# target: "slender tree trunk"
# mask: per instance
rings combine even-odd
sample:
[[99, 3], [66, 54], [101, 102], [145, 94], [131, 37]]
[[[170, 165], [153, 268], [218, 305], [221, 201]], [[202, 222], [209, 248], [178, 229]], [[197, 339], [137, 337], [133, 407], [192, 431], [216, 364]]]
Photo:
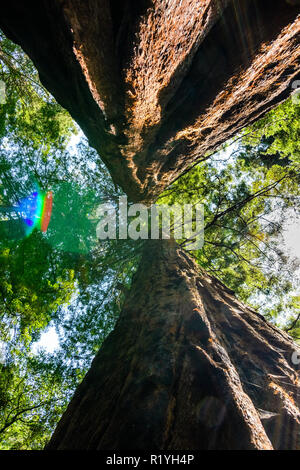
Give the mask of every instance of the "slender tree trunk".
[[300, 449], [299, 370], [292, 362], [292, 354], [300, 350], [286, 334], [271, 325], [260, 315], [244, 305], [219, 281], [200, 271], [190, 256], [171, 241], [159, 241], [146, 242], [143, 256], [117, 325], [102, 346], [83, 382], [78, 388], [48, 445], [47, 449], [156, 449], [160, 450], [171, 449]]

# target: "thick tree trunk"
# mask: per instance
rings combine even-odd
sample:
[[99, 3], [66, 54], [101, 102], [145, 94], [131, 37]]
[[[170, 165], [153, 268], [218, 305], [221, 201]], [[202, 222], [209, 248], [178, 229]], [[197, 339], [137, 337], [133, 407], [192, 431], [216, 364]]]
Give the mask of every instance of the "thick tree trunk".
[[[299, 78], [300, 34], [299, 0], [26, 0], [6, 0], [1, 7], [0, 26], [10, 39], [21, 45], [35, 63], [43, 83], [79, 124], [108, 167], [115, 182], [121, 185], [131, 200], [151, 202], [183, 171], [289, 95], [292, 90], [292, 81]], [[52, 438], [48, 448], [89, 449], [267, 449], [300, 449], [300, 425], [298, 373], [291, 361], [292, 353], [299, 350], [289, 337], [270, 325], [259, 315], [243, 305], [218, 281], [199, 271], [190, 257], [172, 242], [153, 241], [148, 244], [116, 328], [103, 345], [84, 381], [78, 389]]]
[[292, 354], [300, 350], [286, 334], [269, 324], [263, 317], [241, 303], [223, 284], [199, 270], [192, 258], [172, 241], [147, 241], [142, 259], [115, 330], [110, 334], [93, 362], [90, 370], [76, 392], [48, 445], [48, 449], [155, 449], [159, 450], [232, 449], [300, 449], [299, 370], [292, 362]]
[[66, 0], [7, 0], [1, 3], [0, 26], [8, 37], [22, 46], [35, 63], [43, 83], [79, 124], [108, 167], [115, 182], [120, 184], [132, 201], [152, 201], [177, 177], [196, 160], [215, 149], [245, 126], [253, 122], [268, 110], [289, 96], [292, 90], [292, 82], [299, 77], [300, 35], [299, 0]]

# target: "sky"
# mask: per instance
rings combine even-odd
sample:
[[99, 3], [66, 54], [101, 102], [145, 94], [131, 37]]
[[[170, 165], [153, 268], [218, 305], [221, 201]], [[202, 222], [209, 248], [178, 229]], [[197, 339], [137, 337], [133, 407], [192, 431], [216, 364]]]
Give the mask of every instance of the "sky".
[[51, 353], [53, 353], [59, 346], [59, 341], [58, 336], [56, 332], [55, 327], [50, 324], [48, 327], [46, 332], [42, 333], [40, 340], [33, 345], [31, 350], [35, 353], [37, 353], [39, 348], [43, 348], [46, 352]]
[[284, 238], [285, 248], [287, 252], [287, 253], [300, 259], [300, 217], [299, 215], [298, 219], [291, 220], [287, 219], [284, 229]]

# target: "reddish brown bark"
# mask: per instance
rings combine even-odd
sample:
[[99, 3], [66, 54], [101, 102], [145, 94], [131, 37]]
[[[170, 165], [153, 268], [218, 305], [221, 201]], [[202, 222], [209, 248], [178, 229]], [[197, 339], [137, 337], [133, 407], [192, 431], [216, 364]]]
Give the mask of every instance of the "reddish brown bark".
[[[200, 157], [206, 155], [290, 94], [292, 81], [299, 78], [299, 2], [295, 0], [84, 0], [7, 0], [1, 7], [0, 27], [12, 40], [21, 45], [35, 63], [43, 83], [79, 124], [108, 167], [114, 179], [133, 201], [153, 201], [171, 182]], [[299, 372], [291, 362], [292, 352], [299, 349], [288, 336], [271, 326], [259, 315], [243, 305], [218, 281], [199, 271], [192, 260], [171, 242], [149, 243], [116, 328], [103, 345], [84, 381], [78, 389], [51, 440], [48, 448], [89, 449], [299, 449]]]
[[291, 93], [291, 82], [299, 77], [300, 37], [299, 1], [273, 0], [86, 0], [30, 0], [24, 2], [10, 0], [1, 5], [0, 26], [11, 39], [20, 44], [33, 60], [44, 84], [80, 125], [109, 168], [115, 182], [121, 185], [131, 200], [153, 201], [161, 191], [197, 159], [212, 151], [246, 125], [252, 122]]
[[238, 301], [230, 291], [218, 281], [199, 270], [193, 260], [173, 242], [160, 240], [146, 243], [143, 257], [115, 329], [107, 339], [93, 362], [90, 370], [76, 392], [48, 445], [48, 449], [160, 449], [296, 449], [300, 449], [299, 370], [291, 361], [293, 352], [300, 350], [286, 334], [271, 325], [260, 315]]

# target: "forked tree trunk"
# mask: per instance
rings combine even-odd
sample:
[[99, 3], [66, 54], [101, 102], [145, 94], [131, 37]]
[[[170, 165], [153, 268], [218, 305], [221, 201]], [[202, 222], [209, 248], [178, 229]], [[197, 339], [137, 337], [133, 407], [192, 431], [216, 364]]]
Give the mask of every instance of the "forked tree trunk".
[[223, 143], [290, 95], [300, 77], [299, 70], [300, 0], [25, 0], [6, 0], [1, 2], [0, 27], [10, 39], [21, 45], [33, 61], [40, 74], [41, 81], [62, 106], [66, 108], [81, 127], [107, 166], [115, 183], [121, 186], [132, 201], [153, 202], [161, 192], [196, 161], [217, 149]]
[[300, 449], [299, 370], [292, 362], [292, 354], [300, 350], [286, 334], [271, 325], [260, 315], [242, 304], [223, 284], [199, 270], [192, 258], [172, 241], [148, 241], [142, 259], [115, 330], [108, 337], [62, 418], [49, 444], [47, 449], [103, 449], [107, 450], [142, 449], [174, 450], [217, 449]]

